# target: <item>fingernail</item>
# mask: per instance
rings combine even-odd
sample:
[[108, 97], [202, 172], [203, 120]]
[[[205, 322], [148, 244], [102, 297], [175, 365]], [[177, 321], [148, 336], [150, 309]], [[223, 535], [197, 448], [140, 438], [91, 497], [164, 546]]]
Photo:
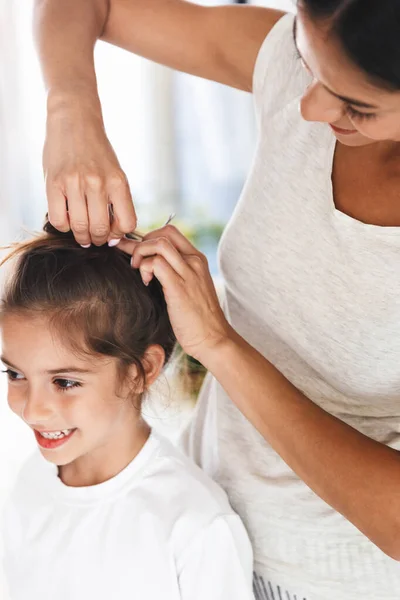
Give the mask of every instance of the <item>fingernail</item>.
[[110, 240], [109, 239], [108, 246], [110, 247], [114, 247], [118, 245], [120, 243], [121, 239], [122, 238], [115, 238]]
[[90, 248], [91, 244], [87, 244], [89, 245], [81, 245], [82, 248], [86, 248], [84, 249]]
[[150, 278], [144, 278], [144, 280], [142, 275], [142, 280], [145, 286], [148, 286], [149, 285], [153, 278], [151, 275]]

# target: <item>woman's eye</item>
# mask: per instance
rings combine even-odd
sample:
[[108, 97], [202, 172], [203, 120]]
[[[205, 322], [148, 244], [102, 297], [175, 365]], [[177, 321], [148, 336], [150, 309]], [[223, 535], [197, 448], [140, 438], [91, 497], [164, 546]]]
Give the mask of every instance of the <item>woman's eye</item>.
[[11, 381], [19, 381], [24, 379], [24, 376], [17, 372], [10, 369], [6, 369], [2, 371], [3, 373], [7, 374], [8, 380]]
[[373, 113], [362, 113], [356, 110], [352, 107], [347, 105], [346, 110], [346, 111], [348, 115], [351, 119], [358, 120], [370, 120], [374, 119], [378, 116], [377, 115]]
[[73, 380], [66, 379], [60, 378], [56, 378], [53, 383], [61, 390], [64, 391], [69, 390], [76, 387], [80, 387], [81, 385], [82, 384]]
[[297, 46], [295, 49], [297, 58], [300, 62], [303, 68], [311, 75], [312, 75], [311, 71], [305, 62], [297, 48]]

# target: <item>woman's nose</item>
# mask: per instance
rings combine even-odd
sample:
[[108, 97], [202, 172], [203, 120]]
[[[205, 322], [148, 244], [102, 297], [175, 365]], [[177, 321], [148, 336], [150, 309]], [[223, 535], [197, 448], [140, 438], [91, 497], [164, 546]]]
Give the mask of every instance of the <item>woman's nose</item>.
[[300, 102], [300, 111], [303, 119], [307, 121], [329, 123], [334, 123], [340, 120], [343, 116], [344, 109], [342, 101], [333, 96], [318, 82], [313, 82], [307, 89]]

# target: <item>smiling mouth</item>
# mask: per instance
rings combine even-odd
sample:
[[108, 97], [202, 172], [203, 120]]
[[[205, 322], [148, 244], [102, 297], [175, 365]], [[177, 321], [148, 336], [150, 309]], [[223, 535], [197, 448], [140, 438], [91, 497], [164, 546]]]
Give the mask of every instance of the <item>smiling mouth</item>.
[[76, 428], [72, 429], [68, 429], [56, 431], [40, 431], [34, 430], [35, 437], [39, 445], [43, 448], [48, 449], [52, 449], [57, 448], [66, 443], [72, 436], [75, 432]]
[[59, 439], [68, 435], [72, 430], [73, 429], [67, 429], [63, 430], [47, 432], [43, 431], [38, 431], [39, 434], [43, 437], [47, 439]]
[[357, 133], [357, 130], [352, 130], [339, 128], [331, 124], [330, 123], [331, 128], [337, 133], [343, 135], [351, 135]]

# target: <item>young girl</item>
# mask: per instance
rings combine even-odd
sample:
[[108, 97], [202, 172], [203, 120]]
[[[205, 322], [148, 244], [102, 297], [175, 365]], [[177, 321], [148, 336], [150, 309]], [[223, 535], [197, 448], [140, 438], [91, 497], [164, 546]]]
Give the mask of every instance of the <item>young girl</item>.
[[198, 468], [151, 430], [140, 414], [141, 399], [170, 357], [175, 342], [160, 284], [155, 280], [145, 287], [138, 271], [131, 269], [128, 255], [107, 246], [82, 249], [71, 234], [60, 233], [47, 224], [43, 236], [18, 246], [11, 256], [18, 261], [2, 297], [1, 317], [3, 361], [9, 382], [9, 406], [33, 431], [39, 450], [22, 469], [7, 507], [4, 520], [5, 567], [12, 600], [179, 600], [248, 600], [252, 598], [252, 552], [245, 528], [230, 507], [225, 493]]

